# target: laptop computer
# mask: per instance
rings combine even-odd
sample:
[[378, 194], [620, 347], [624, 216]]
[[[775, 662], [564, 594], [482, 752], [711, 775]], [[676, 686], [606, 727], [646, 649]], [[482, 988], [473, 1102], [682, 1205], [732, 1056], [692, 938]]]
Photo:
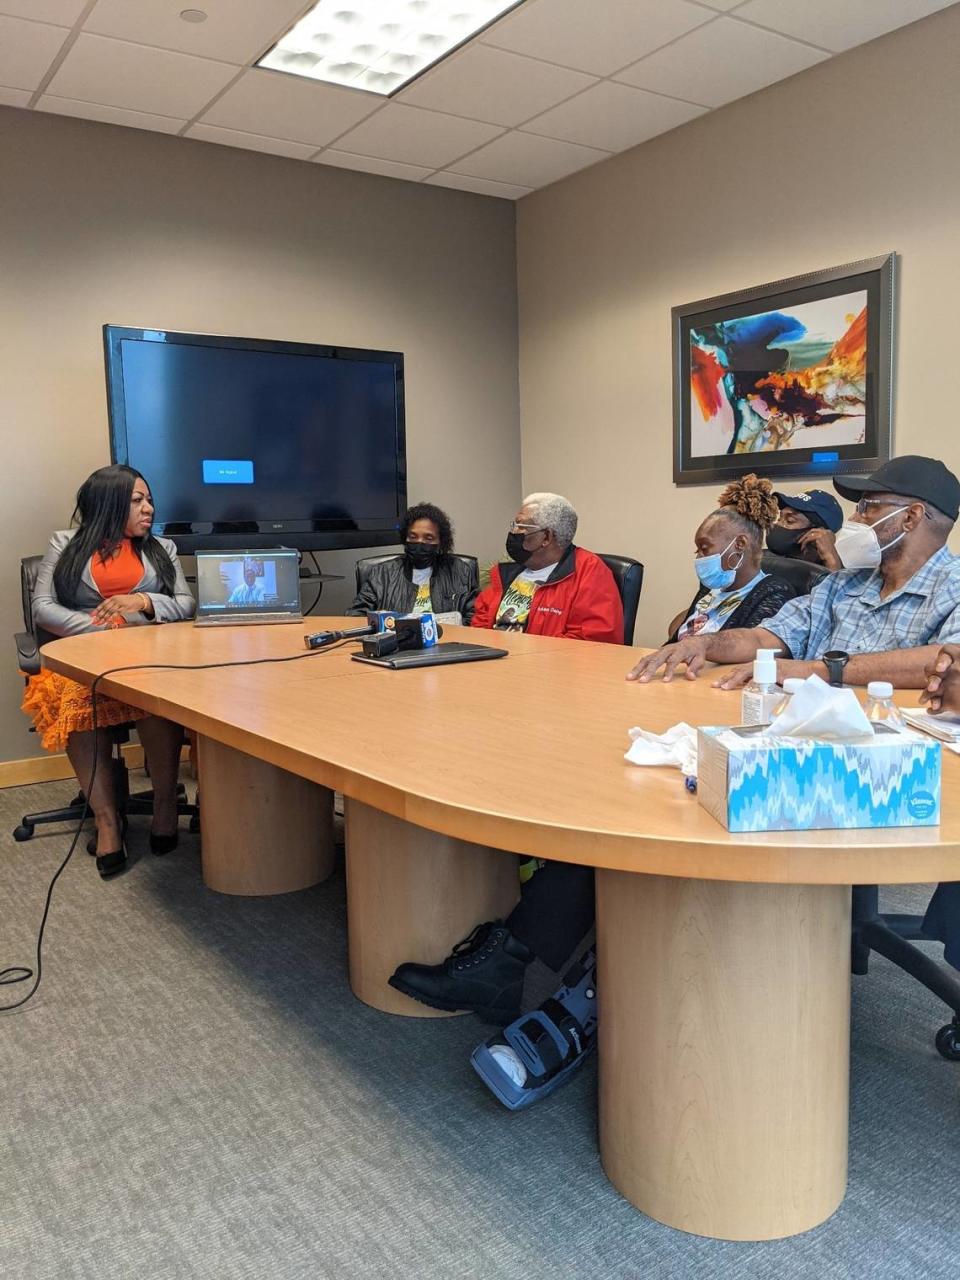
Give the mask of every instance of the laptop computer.
[[379, 658], [367, 657], [362, 654], [352, 654], [353, 660], [380, 667], [395, 669], [430, 666], [492, 659], [507, 656], [508, 650], [478, 644], [459, 642], [442, 642], [427, 648], [401, 651]]
[[302, 622], [298, 552], [292, 549], [277, 548], [273, 549], [228, 552], [198, 551], [196, 555], [198, 595], [198, 606], [194, 622], [198, 626], [221, 626]]

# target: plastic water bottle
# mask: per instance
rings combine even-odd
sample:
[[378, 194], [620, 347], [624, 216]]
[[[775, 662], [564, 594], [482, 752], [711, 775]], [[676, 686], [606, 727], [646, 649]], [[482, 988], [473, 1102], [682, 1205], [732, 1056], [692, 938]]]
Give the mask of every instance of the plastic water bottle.
[[774, 713], [774, 709], [782, 699], [782, 691], [777, 683], [776, 657], [781, 650], [760, 648], [757, 652], [753, 667], [753, 679], [745, 688], [742, 695], [741, 710], [741, 724], [746, 725], [765, 725], [770, 723]]
[[867, 701], [865, 705], [865, 715], [874, 724], [881, 724], [897, 730], [903, 729], [905, 725], [899, 709], [893, 701], [893, 685], [889, 682], [875, 681], [869, 683], [867, 689]]
[[791, 677], [784, 680], [782, 688], [783, 695], [780, 701], [773, 710], [773, 718], [776, 718], [784, 712], [790, 704], [792, 696], [803, 686], [804, 682], [803, 678]]

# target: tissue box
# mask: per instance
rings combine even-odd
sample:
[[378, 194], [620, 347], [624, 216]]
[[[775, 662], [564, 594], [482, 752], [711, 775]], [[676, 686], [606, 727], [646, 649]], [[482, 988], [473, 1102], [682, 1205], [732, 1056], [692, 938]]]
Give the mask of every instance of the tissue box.
[[730, 832], [840, 828], [870, 828], [938, 825], [940, 819], [941, 745], [920, 734], [878, 728], [873, 738], [855, 742], [771, 738], [757, 728], [702, 727], [698, 731], [698, 800]]

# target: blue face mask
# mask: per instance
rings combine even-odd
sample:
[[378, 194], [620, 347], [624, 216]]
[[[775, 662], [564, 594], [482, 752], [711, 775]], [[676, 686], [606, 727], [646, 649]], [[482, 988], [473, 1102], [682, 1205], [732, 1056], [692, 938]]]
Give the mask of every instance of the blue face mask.
[[708, 556], [695, 558], [694, 565], [698, 577], [701, 583], [710, 590], [723, 590], [730, 587], [743, 560], [742, 551], [738, 562], [731, 568], [725, 569], [722, 563], [723, 557], [736, 539], [732, 539], [727, 545], [722, 552]]

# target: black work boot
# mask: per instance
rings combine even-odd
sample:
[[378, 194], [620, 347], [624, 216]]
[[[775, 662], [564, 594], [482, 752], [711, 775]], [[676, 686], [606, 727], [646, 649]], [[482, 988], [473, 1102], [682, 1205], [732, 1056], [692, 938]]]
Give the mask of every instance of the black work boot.
[[468, 937], [456, 945], [450, 955], [439, 965], [401, 964], [389, 980], [392, 987], [428, 1006], [445, 1011], [472, 1011], [485, 1021], [504, 1026], [519, 1015], [525, 968], [534, 957], [530, 949], [512, 935], [501, 920], [479, 924]]

